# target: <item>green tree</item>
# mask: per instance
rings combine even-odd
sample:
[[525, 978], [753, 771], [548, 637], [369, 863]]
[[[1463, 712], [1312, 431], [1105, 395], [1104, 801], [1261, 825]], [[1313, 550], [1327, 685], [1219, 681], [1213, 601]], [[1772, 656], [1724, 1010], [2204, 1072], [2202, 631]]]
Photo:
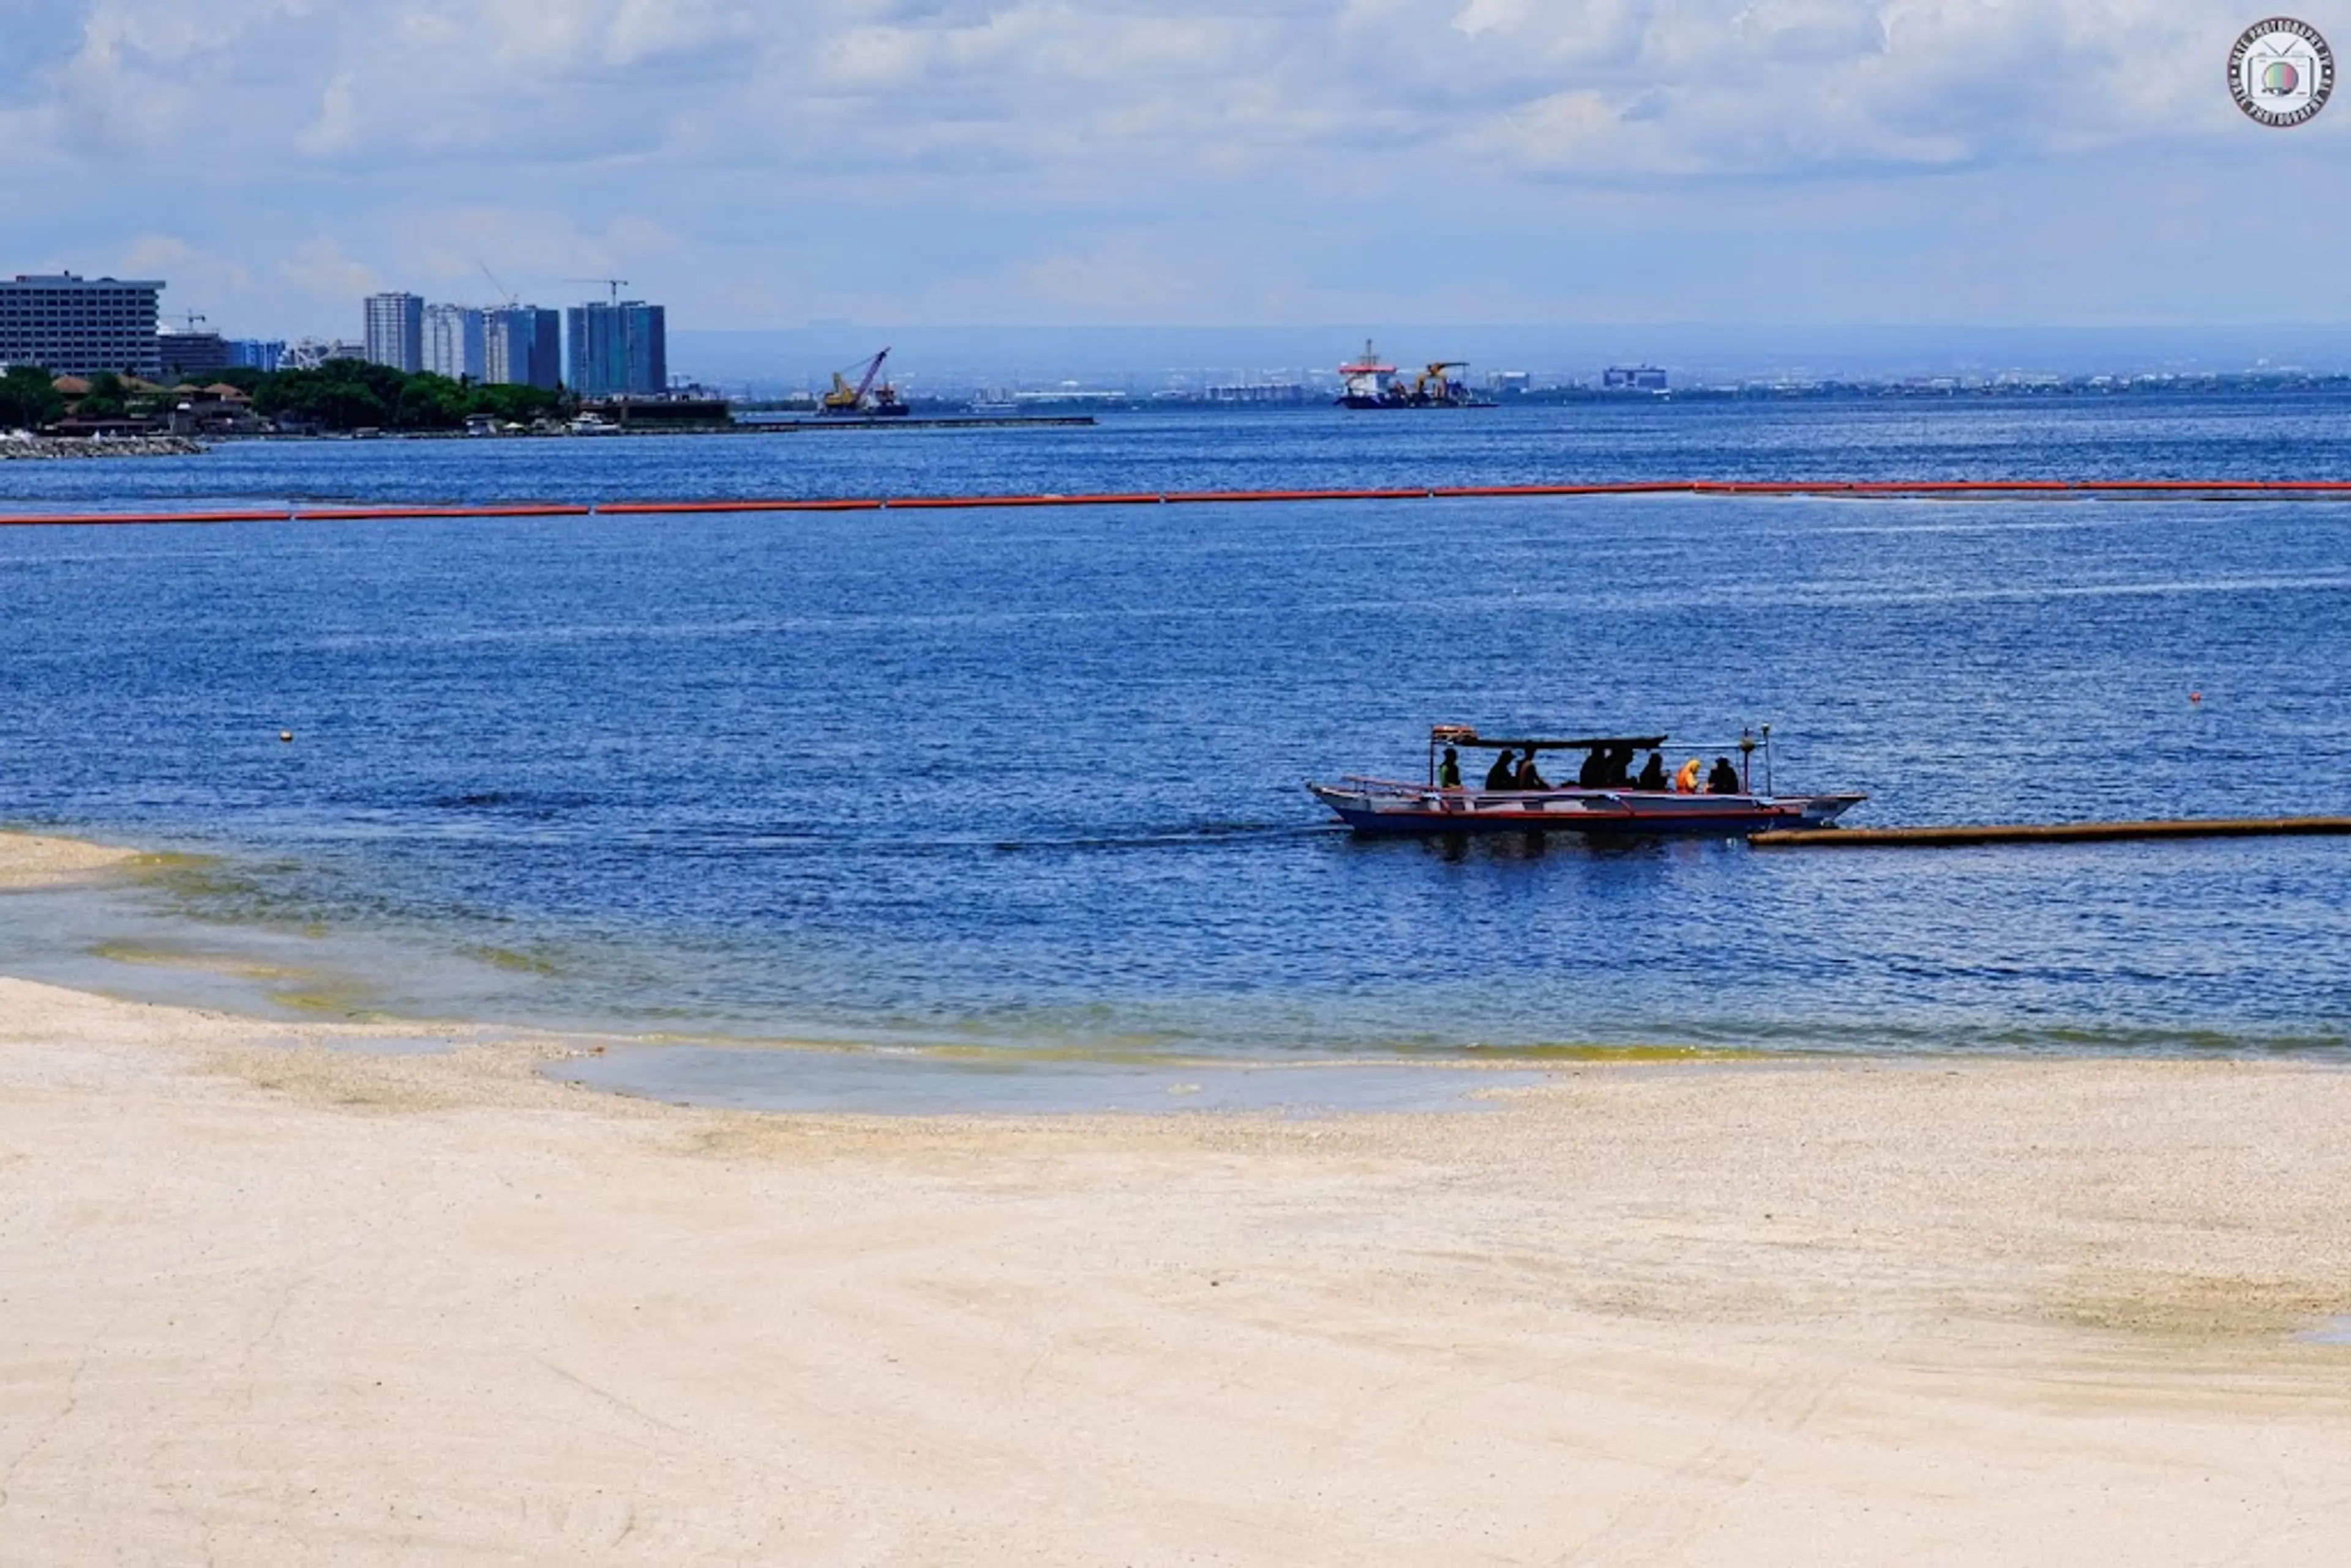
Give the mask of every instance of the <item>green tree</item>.
[[63, 416], [65, 399], [55, 390], [48, 371], [34, 367], [11, 367], [0, 380], [0, 429], [37, 429]]
[[357, 361], [330, 361], [314, 370], [263, 373], [248, 370], [223, 372], [221, 376], [250, 392], [256, 412], [269, 417], [288, 415], [336, 430], [372, 427], [423, 431], [455, 429], [472, 414], [488, 413], [503, 421], [521, 423], [566, 411], [568, 401], [563, 392], [528, 386], [473, 384], [428, 372], [407, 376], [392, 368]]
[[420, 430], [452, 429], [461, 424], [468, 410], [467, 391], [459, 382], [429, 371], [409, 378], [394, 402], [392, 422], [398, 428]]
[[90, 378], [90, 391], [75, 403], [72, 411], [76, 418], [86, 420], [123, 418], [127, 411], [129, 392], [120, 376], [108, 371]]
[[467, 413], [492, 415], [503, 422], [526, 423], [539, 417], [559, 413], [566, 404], [562, 392], [528, 385], [492, 384], [471, 387]]

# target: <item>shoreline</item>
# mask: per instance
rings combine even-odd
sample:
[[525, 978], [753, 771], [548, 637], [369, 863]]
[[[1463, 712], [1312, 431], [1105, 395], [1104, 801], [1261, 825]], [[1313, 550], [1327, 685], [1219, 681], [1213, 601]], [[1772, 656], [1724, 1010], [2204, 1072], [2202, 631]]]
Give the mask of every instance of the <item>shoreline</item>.
[[[0, 1557], [386, 1561], [505, 1560], [1043, 1561], [1803, 1563], [1921, 1559], [2333, 1562], [2351, 1490], [2351, 1348], [2306, 1337], [2350, 1311], [2351, 1074], [2307, 1063], [1928, 1059], [1563, 1064], [1475, 1114], [886, 1116], [688, 1110], [570, 1087], [538, 1071], [574, 1045], [519, 1030], [277, 1023], [0, 979], [0, 1166], [18, 1195], [0, 1236]], [[52, 878], [102, 876], [110, 862], [49, 849]]]

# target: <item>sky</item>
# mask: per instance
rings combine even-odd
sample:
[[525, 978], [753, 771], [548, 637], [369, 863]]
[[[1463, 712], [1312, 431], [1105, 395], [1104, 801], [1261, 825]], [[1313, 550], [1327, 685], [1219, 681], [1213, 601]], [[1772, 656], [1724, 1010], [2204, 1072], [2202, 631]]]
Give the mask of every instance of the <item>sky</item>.
[[[602, 298], [607, 275], [668, 308], [674, 329], [796, 330], [816, 324], [1165, 327], [1637, 322], [2111, 327], [2351, 321], [2351, 96], [2297, 130], [2255, 126], [2228, 96], [2229, 47], [2274, 0], [0, 0], [0, 269], [166, 277], [165, 305], [235, 336], [357, 335], [361, 295], [384, 287], [475, 303]], [[2347, 47], [2351, 0], [2285, 0]]]

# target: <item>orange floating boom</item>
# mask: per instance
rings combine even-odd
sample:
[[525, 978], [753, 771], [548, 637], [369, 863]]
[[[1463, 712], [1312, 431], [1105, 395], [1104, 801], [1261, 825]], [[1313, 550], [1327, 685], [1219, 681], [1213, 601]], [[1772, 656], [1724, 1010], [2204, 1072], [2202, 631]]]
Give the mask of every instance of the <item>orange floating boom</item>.
[[2036, 497], [2055, 495], [2137, 497], [2193, 496], [2220, 498], [2351, 496], [2351, 479], [2137, 479], [2075, 480], [2020, 478], [1993, 480], [1681, 480], [1478, 486], [1100, 493], [830, 497], [770, 497], [476, 505], [387, 505], [171, 512], [0, 514], [0, 527], [148, 525], [335, 520], [683, 515], [733, 512], [811, 512], [1176, 504], [1228, 504], [1660, 495], [1750, 497], [1834, 496], [1859, 498], [1932, 498], [1960, 496]]

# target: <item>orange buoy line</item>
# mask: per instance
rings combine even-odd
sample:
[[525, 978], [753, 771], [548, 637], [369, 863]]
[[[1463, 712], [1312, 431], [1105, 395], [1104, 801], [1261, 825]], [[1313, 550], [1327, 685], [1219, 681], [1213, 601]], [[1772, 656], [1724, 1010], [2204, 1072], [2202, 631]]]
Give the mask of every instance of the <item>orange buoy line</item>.
[[1989, 480], [1682, 480], [1544, 484], [1102, 493], [1056, 493], [855, 497], [757, 497], [585, 503], [541, 502], [471, 505], [397, 504], [168, 511], [0, 514], [0, 527], [139, 525], [456, 518], [664, 516], [737, 512], [820, 512], [1100, 506], [1178, 505], [1664, 495], [1750, 497], [1831, 496], [1873, 498], [1928, 498], [1967, 496], [2192, 496], [2222, 498], [2351, 496], [2351, 479], [2021, 479]]

